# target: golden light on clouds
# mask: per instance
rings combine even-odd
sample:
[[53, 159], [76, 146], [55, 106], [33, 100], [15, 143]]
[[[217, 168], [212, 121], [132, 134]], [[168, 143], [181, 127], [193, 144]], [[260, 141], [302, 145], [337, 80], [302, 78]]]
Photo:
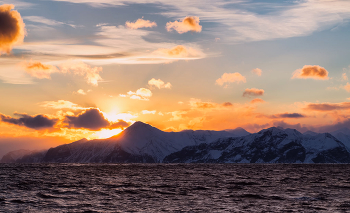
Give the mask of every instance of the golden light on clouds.
[[51, 78], [51, 74], [58, 71], [58, 70], [55, 66], [42, 64], [41, 62], [36, 61], [34, 61], [29, 62], [22, 62], [21, 65], [25, 69], [28, 74], [36, 78], [41, 79], [45, 79], [43, 78], [49, 79]]
[[202, 57], [205, 55], [200, 51], [190, 47], [188, 48], [182, 45], [179, 45], [172, 48], [160, 48], [153, 52], [155, 54], [168, 58], [193, 58]]
[[166, 25], [167, 32], [168, 31], [176, 30], [179, 34], [182, 34], [190, 31], [193, 32], [200, 32], [202, 31], [202, 27], [203, 26], [199, 25], [199, 17], [192, 16], [194, 17], [186, 17], [181, 21], [168, 22]]
[[224, 84], [228, 85], [227, 84], [236, 82], [239, 83], [241, 82], [246, 83], [246, 78], [239, 73], [237, 72], [233, 73], [224, 73], [220, 78], [216, 80], [216, 84], [223, 86]]
[[128, 98], [133, 99], [140, 100], [149, 101], [149, 99], [152, 95], [152, 92], [148, 89], [144, 88], [141, 88], [139, 89], [135, 92], [130, 91], [125, 94], [121, 94], [118, 96], [123, 97], [130, 97]]
[[251, 104], [264, 103], [266, 102], [264, 100], [259, 98], [256, 98], [251, 101], [250, 102]]
[[138, 20], [134, 22], [129, 22], [128, 20], [125, 24], [126, 27], [131, 29], [148, 28], [156, 27], [157, 26], [156, 22], [151, 22], [150, 20], [138, 19]]
[[11, 51], [13, 46], [22, 42], [23, 42], [24, 38], [26, 34], [25, 25], [21, 16], [17, 11], [13, 10], [14, 9], [14, 5], [4, 4], [5, 5], [0, 5], [0, 56], [2, 54], [1, 53], [5, 53], [9, 54]]
[[89, 65], [85, 63], [81, 62], [66, 62], [68, 63], [61, 64], [60, 67], [60, 72], [63, 73], [72, 73], [76, 75], [84, 76], [87, 81], [87, 83], [97, 86], [99, 81], [103, 80], [101, 76], [98, 74], [103, 71], [102, 67], [92, 67]]
[[328, 75], [328, 71], [324, 68], [317, 65], [306, 65], [301, 69], [296, 70], [293, 74], [292, 79], [296, 78], [307, 79], [309, 78], [317, 80], [327, 80], [329, 79]]
[[150, 86], [154, 86], [158, 88], [158, 89], [165, 88], [170, 89], [172, 86], [170, 82], [166, 83], [160, 79], [157, 80], [153, 78], [152, 79], [148, 81], [148, 83]]

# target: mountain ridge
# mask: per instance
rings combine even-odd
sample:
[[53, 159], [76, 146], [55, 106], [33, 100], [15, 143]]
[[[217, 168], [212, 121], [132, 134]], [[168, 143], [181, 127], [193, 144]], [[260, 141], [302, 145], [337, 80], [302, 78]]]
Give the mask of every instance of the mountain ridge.
[[1, 159], [1, 163], [102, 163], [181, 163], [185, 162], [190, 163], [204, 162], [209, 163], [318, 163], [322, 162], [339, 163], [350, 163], [350, 135], [345, 135], [343, 130], [336, 133], [342, 136], [341, 140], [329, 133], [303, 134], [294, 129], [285, 129], [278, 127], [271, 127], [252, 134], [241, 128], [223, 131], [199, 130], [187, 130], [179, 132], [164, 132], [148, 124], [141, 122], [136, 122], [119, 134], [106, 139], [97, 139], [91, 140], [83, 139], [67, 144], [60, 145], [41, 152], [19, 151], [10, 152]]

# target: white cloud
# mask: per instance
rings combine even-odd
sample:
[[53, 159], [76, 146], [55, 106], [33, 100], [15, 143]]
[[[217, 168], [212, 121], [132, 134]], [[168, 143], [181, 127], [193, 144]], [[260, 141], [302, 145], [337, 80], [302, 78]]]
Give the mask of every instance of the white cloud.
[[142, 114], [155, 114], [156, 112], [156, 110], [151, 111], [147, 110], [142, 110]]
[[140, 100], [149, 101], [149, 99], [152, 95], [152, 92], [148, 89], [144, 88], [141, 88], [139, 89], [135, 92], [130, 91], [125, 94], [121, 94], [118, 96], [123, 97], [130, 97], [128, 98], [133, 99]]
[[148, 81], [148, 83], [150, 86], [154, 86], [158, 88], [158, 89], [165, 88], [169, 89], [173, 86], [169, 83], [171, 82], [165, 83], [160, 79], [157, 80], [153, 78], [152, 79]]
[[40, 16], [24, 16], [23, 19], [27, 21], [38, 23], [39, 23], [51, 26], [63, 25], [67, 25], [72, 27], [75, 28], [76, 26], [72, 24], [68, 24], [63, 22], [61, 22], [54, 20], [50, 19]]

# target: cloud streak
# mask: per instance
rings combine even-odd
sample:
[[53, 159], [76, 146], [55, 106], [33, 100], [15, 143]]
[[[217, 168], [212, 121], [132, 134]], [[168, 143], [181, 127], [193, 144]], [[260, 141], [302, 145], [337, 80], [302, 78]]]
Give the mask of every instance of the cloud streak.
[[154, 54], [168, 58], [185, 58], [183, 59], [190, 58], [199, 58], [204, 56], [204, 55], [201, 51], [195, 50], [196, 49], [190, 47], [188, 48], [182, 45], [179, 45], [172, 48], [160, 48], [153, 52]]
[[157, 26], [156, 22], [151, 22], [150, 20], [138, 19], [138, 20], [134, 22], [129, 22], [128, 20], [125, 24], [126, 27], [131, 29], [148, 28], [156, 27]]
[[338, 110], [346, 110], [350, 109], [350, 102], [343, 102], [341, 103], [312, 103], [307, 105], [304, 109], [304, 110], [315, 111], [324, 112]]
[[21, 17], [20, 13], [14, 10], [14, 5], [4, 4], [5, 5], [0, 5], [0, 56], [2, 54], [1, 53], [5, 53], [9, 54], [11, 51], [13, 46], [22, 42], [23, 42], [24, 38], [26, 34], [25, 25]]

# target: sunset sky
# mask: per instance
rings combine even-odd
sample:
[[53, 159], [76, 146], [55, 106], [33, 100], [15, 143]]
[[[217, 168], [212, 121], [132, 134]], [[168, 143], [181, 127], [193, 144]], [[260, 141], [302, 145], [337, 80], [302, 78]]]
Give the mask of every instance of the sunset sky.
[[219, 0], [214, 1], [92, 0], [0, 0], [0, 156], [9, 151], [20, 148], [31, 149], [43, 149], [85, 138], [107, 138], [118, 133], [136, 121], [148, 123], [164, 131], [180, 131], [186, 129], [224, 130], [241, 127], [252, 133], [273, 126], [296, 129], [302, 132], [309, 130], [319, 132], [333, 131], [340, 128], [350, 126], [350, 19], [350, 0]]

